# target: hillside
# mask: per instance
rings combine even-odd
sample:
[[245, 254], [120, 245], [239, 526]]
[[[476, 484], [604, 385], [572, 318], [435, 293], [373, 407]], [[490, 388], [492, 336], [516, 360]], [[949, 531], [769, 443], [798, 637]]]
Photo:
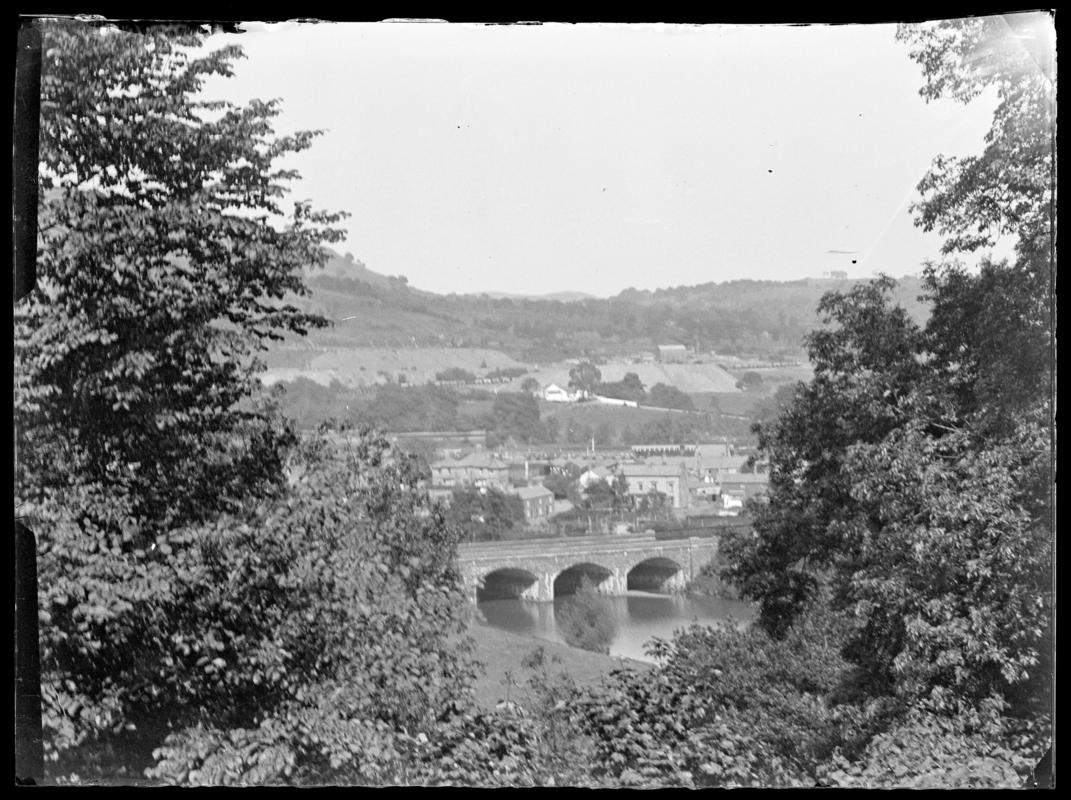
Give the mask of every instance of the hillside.
[[[267, 357], [272, 369], [301, 369], [344, 374], [349, 367], [338, 353], [355, 348], [439, 348], [497, 350], [512, 362], [546, 365], [577, 357], [609, 361], [651, 352], [657, 344], [680, 343], [704, 353], [754, 358], [801, 360], [803, 337], [819, 325], [814, 308], [827, 290], [846, 290], [859, 280], [737, 281], [646, 291], [628, 289], [611, 298], [580, 297], [575, 293], [557, 293], [560, 299], [475, 295], [441, 295], [412, 288], [403, 276], [382, 276], [352, 257], [332, 254], [325, 268], [307, 272], [311, 295], [295, 302], [332, 320], [333, 326], [277, 344]], [[905, 277], [898, 290], [898, 300], [916, 319], [923, 320], [928, 310], [917, 298], [921, 287], [917, 277]], [[693, 391], [726, 391], [724, 378], [712, 376], [698, 382]], [[672, 382], [653, 374], [644, 383]]]

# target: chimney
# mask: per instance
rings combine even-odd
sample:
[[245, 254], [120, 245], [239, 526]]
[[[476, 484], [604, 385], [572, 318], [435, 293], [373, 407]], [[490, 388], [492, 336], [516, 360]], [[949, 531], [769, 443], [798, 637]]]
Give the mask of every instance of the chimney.
[[529, 483], [529, 462], [527, 458], [525, 460], [525, 480], [526, 484]]

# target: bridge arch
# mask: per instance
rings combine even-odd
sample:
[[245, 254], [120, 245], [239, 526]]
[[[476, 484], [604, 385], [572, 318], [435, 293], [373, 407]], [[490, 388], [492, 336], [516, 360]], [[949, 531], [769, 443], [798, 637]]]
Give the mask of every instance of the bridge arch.
[[613, 586], [614, 570], [600, 564], [592, 562], [582, 562], [572, 565], [558, 573], [555, 577], [553, 583], [553, 597], [557, 597], [575, 594], [586, 578], [597, 591], [612, 592], [617, 588]]
[[674, 559], [663, 556], [657, 556], [641, 560], [629, 570], [626, 577], [626, 589], [653, 592], [663, 592], [683, 589], [687, 579], [684, 567]]
[[539, 576], [524, 568], [507, 566], [495, 569], [485, 574], [480, 580], [477, 586], [476, 596], [478, 601], [512, 598], [538, 599]]

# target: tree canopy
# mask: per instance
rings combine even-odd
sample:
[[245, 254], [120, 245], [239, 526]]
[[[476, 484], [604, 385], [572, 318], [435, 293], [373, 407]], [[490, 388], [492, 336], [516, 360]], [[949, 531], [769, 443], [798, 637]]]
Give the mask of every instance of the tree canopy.
[[287, 300], [305, 293], [300, 270], [324, 261], [323, 243], [339, 239], [338, 215], [315, 211], [303, 201], [284, 209], [285, 184], [297, 175], [275, 165], [282, 156], [307, 149], [316, 132], [273, 137], [271, 123], [279, 112], [275, 102], [252, 101], [246, 108], [200, 98], [207, 78], [230, 75], [238, 47], [203, 54], [200, 34], [158, 28], [142, 34], [76, 21], [44, 22], [41, 103], [39, 237], [36, 290], [15, 310], [16, 420], [19, 434], [18, 495], [30, 514], [47, 513], [55, 492], [67, 492], [73, 484], [124, 503], [141, 523], [161, 526], [212, 515], [279, 468], [271, 452], [276, 434], [250, 398], [258, 394], [258, 353], [267, 341], [327, 323]]
[[972, 232], [998, 223], [1017, 237], [1016, 256], [1009, 264], [984, 257], [973, 271], [956, 263], [927, 266], [923, 285], [933, 313], [922, 327], [889, 298], [895, 283], [889, 278], [826, 295], [818, 308], [826, 325], [807, 339], [815, 374], [777, 419], [758, 425], [760, 444], [772, 461], [769, 502], [756, 507], [756, 538], [739, 536], [726, 544], [728, 578], [760, 603], [761, 625], [776, 636], [782, 634], [822, 589], [831, 586], [834, 606], [855, 620], [844, 653], [857, 667], [855, 678], [867, 691], [913, 698], [957, 697], [974, 701], [993, 695], [1019, 709], [1045, 707], [1051, 637], [1051, 361], [1049, 216], [1051, 151], [1042, 144], [1051, 131], [1052, 76], [1027, 62], [1019, 45], [1007, 44], [1021, 21], [991, 18], [903, 26], [899, 33], [925, 71], [924, 96], [966, 100], [993, 84], [1001, 97], [984, 156], [954, 164], [939, 158], [920, 186], [917, 224], [946, 234], [946, 252], [974, 250], [991, 241]]
[[569, 372], [569, 388], [579, 391], [586, 396], [594, 393], [601, 379], [601, 371], [593, 363], [585, 361], [578, 364], [571, 368]]

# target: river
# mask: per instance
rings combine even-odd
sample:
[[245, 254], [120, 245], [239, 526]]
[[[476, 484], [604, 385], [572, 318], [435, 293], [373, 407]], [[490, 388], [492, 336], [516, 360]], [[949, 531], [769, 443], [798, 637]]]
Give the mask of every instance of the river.
[[[608, 597], [616, 611], [619, 629], [610, 647], [610, 655], [651, 662], [643, 647], [653, 637], [670, 638], [674, 630], [687, 627], [694, 621], [704, 624], [726, 623], [731, 619], [738, 625], [748, 625], [755, 612], [748, 604], [741, 601], [690, 594], [658, 594], [631, 590], [625, 595]], [[552, 602], [540, 602], [518, 598], [482, 600], [477, 604], [476, 622], [533, 638], [565, 642], [556, 629], [554, 609], [570, 597], [562, 597]]]

